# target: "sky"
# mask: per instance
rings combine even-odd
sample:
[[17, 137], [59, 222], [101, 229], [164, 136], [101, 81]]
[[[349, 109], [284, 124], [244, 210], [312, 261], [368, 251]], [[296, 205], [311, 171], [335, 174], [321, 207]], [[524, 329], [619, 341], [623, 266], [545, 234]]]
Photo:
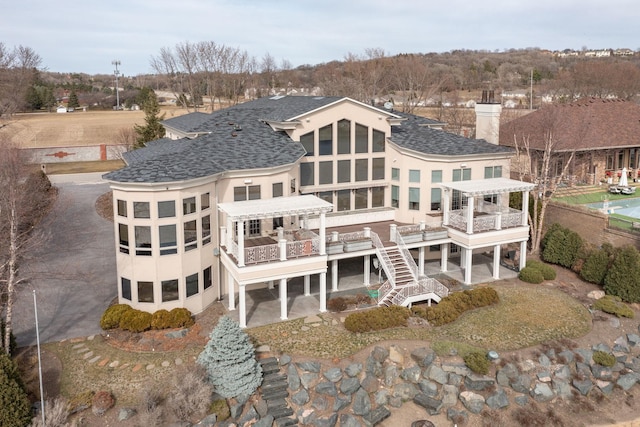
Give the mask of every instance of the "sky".
[[153, 73], [150, 63], [151, 57], [158, 57], [162, 48], [174, 49], [177, 44], [207, 41], [245, 51], [259, 61], [268, 53], [280, 65], [284, 59], [294, 67], [305, 64], [313, 65], [344, 59], [347, 54], [363, 55], [368, 48], [382, 49], [386, 54], [444, 52], [460, 49], [499, 51], [537, 47], [551, 50], [617, 48], [640, 49], [640, 4], [635, 0], [445, 0], [180, 0], [0, 0], [0, 42], [10, 49], [21, 45], [33, 49], [42, 59], [41, 68], [51, 71], [109, 75], [114, 72], [113, 60], [119, 60], [121, 74], [127, 76]]

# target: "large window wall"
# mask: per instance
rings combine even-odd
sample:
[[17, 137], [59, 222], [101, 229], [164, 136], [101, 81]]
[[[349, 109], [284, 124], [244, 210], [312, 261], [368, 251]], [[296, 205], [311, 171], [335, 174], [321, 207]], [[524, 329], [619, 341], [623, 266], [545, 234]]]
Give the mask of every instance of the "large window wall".
[[333, 204], [335, 211], [360, 210], [385, 206], [386, 176], [386, 167], [385, 152], [386, 136], [383, 131], [344, 118], [325, 125], [314, 131], [301, 135], [300, 140], [307, 153], [304, 161], [300, 166], [300, 184], [304, 193], [313, 194]]
[[[204, 249], [212, 244], [211, 217], [216, 214], [211, 207], [211, 192], [203, 192], [198, 194], [186, 195], [178, 199], [153, 200], [155, 201], [115, 199], [119, 253], [140, 261], [131, 260], [135, 264], [156, 258], [165, 265], [184, 265], [180, 258], [197, 249]], [[178, 274], [172, 277], [156, 277], [156, 272], [149, 270], [149, 277], [120, 277], [121, 298], [132, 303], [169, 303], [197, 296], [212, 286], [212, 267], [208, 266], [202, 271], [199, 253], [195, 253], [198, 262], [193, 263], [197, 268], [182, 277]], [[246, 198], [259, 197], [259, 188], [242, 187]], [[176, 274], [181, 270], [177, 267]]]

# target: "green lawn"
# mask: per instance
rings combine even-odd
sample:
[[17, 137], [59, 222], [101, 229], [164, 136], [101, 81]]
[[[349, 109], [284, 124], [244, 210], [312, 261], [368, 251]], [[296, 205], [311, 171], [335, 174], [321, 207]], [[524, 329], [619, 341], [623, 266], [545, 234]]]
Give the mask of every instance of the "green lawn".
[[568, 196], [555, 198], [552, 200], [556, 201], [574, 205], [579, 204], [585, 204], [602, 202], [605, 200], [613, 201], [623, 199], [632, 198], [628, 195], [617, 194], [613, 194], [609, 193], [605, 188], [603, 191]]

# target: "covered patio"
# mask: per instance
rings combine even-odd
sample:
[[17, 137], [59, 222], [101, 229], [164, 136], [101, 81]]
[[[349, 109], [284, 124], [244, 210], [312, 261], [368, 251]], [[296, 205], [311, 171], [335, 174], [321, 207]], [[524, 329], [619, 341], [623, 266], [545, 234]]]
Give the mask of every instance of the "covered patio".
[[[333, 209], [333, 205], [312, 195], [300, 196], [262, 200], [251, 200], [217, 204], [219, 211], [225, 215], [226, 226], [220, 227], [220, 240], [223, 250], [220, 254], [222, 264], [227, 272], [227, 281], [229, 300], [229, 310], [235, 310], [235, 284], [238, 284], [238, 307], [239, 323], [241, 327], [246, 327], [247, 308], [246, 303], [247, 286], [269, 283], [272, 288], [274, 283], [278, 283], [280, 304], [280, 319], [284, 320], [288, 318], [288, 301], [287, 281], [296, 277], [304, 277], [304, 296], [310, 296], [310, 275], [319, 274], [320, 288], [319, 312], [326, 311], [326, 271], [327, 267], [326, 244], [326, 213]], [[248, 247], [245, 241], [245, 221], [272, 219], [282, 218], [283, 222], [272, 237], [277, 241], [273, 244]], [[306, 229], [307, 219], [310, 215], [318, 215], [320, 227], [317, 235]], [[287, 234], [296, 232], [300, 238], [288, 238]]]

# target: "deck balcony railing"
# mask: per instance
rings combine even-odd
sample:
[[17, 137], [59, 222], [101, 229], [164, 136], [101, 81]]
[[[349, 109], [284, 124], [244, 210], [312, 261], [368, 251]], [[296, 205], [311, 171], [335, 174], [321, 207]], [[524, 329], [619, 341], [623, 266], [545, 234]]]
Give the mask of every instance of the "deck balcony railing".
[[[487, 210], [480, 212], [474, 212], [473, 223], [473, 233], [517, 227], [522, 226], [522, 218], [523, 212], [512, 208], [507, 208], [506, 210], [498, 211]], [[449, 221], [448, 226], [458, 230], [467, 231], [467, 214], [466, 209], [452, 211], [449, 217]]]

